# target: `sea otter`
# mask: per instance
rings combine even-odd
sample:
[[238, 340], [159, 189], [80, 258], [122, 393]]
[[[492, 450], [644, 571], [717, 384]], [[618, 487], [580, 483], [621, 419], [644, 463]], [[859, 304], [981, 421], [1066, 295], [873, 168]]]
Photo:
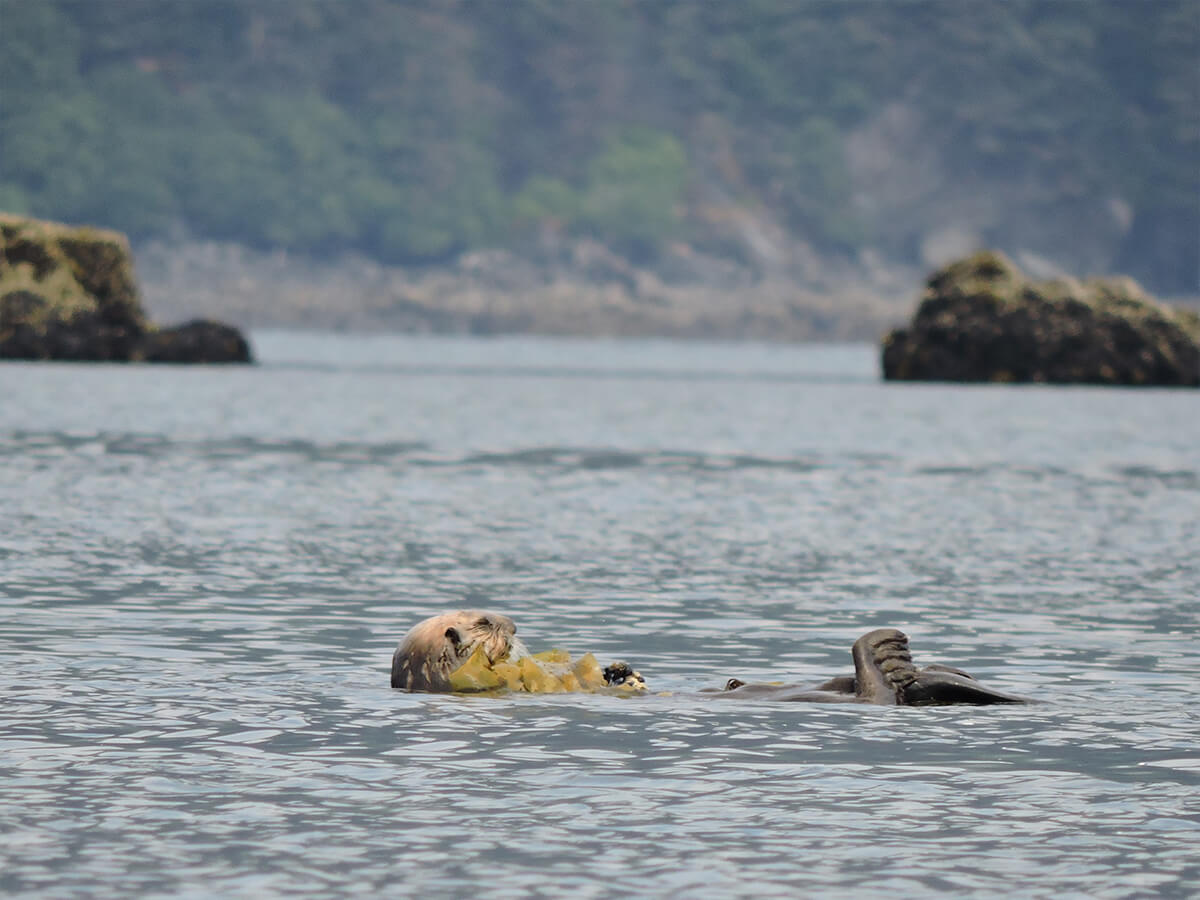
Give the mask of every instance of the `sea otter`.
[[764, 700], [800, 702], [855, 702], [882, 705], [940, 705], [961, 704], [978, 705], [1028, 703], [1033, 701], [985, 687], [961, 670], [936, 664], [917, 669], [913, 664], [906, 635], [897, 629], [886, 628], [873, 631], [859, 638], [852, 647], [855, 675], [837, 677], [812, 688], [769, 684], [750, 684], [731, 678], [723, 690], [709, 693], [712, 697], [735, 698], [751, 697]]
[[[701, 690], [705, 697], [795, 702], [854, 702], [881, 705], [978, 705], [1024, 703], [1032, 701], [982, 686], [964, 671], [939, 664], [918, 668], [913, 665], [906, 635], [894, 628], [883, 628], [860, 637], [851, 648], [856, 674], [836, 677], [813, 687], [747, 683], [731, 678], [722, 690]], [[480, 669], [513, 669], [516, 662], [533, 662], [523, 644], [515, 636], [516, 626], [507, 615], [476, 610], [466, 610], [439, 615], [420, 622], [403, 637], [392, 658], [391, 687], [416, 692], [453, 692], [452, 675], [464, 671], [469, 660]], [[646, 689], [643, 677], [623, 662], [614, 663], [601, 671], [592, 659], [594, 677], [592, 687], [619, 687], [640, 691]], [[567, 689], [551, 675], [548, 682], [519, 681], [513, 687], [520, 690], [580, 690], [580, 685]], [[481, 690], [503, 685], [499, 681], [482, 687], [474, 685], [465, 690]]]
[[[488, 669], [523, 662], [527, 674], [531, 665], [539, 677], [537, 687], [531, 687], [526, 681], [525, 690], [582, 689], [577, 678], [574, 688], [565, 688], [562, 676], [568, 672], [545, 671], [546, 666], [555, 670], [554, 662], [536, 662], [516, 636], [516, 625], [509, 616], [478, 610], [462, 610], [432, 617], [417, 624], [403, 637], [393, 655], [391, 674], [391, 687], [414, 692], [450, 692], [455, 690], [451, 675], [471, 661], [475, 667]], [[645, 690], [645, 682], [641, 675], [623, 662], [616, 662], [601, 670], [589, 654], [579, 664], [591, 661], [592, 687], [615, 687], [636, 691]]]

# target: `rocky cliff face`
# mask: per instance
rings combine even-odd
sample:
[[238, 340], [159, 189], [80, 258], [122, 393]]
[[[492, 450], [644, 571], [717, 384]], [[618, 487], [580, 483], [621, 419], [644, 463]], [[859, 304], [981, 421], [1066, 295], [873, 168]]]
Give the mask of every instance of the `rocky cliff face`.
[[1193, 312], [1168, 308], [1149, 298], [1136, 283], [1127, 278], [1099, 279], [1083, 283], [1070, 279], [1032, 283], [1002, 254], [982, 251], [939, 270], [930, 277], [922, 301], [909, 327], [891, 332], [883, 339], [883, 377], [895, 380], [1085, 383], [1128, 385], [1200, 386], [1200, 316]]
[[158, 328], [147, 320], [139, 297], [129, 245], [124, 236], [114, 231], [65, 225], [9, 215], [0, 215], [0, 358], [36, 360], [216, 362], [250, 362], [249, 346], [236, 329], [216, 323], [192, 323], [176, 328]]

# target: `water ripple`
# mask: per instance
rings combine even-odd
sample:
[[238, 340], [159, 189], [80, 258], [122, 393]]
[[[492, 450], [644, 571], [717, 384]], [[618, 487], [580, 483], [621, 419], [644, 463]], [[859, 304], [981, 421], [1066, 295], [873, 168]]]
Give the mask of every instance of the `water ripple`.
[[[0, 892], [51, 897], [406, 893], [435, 895], [751, 897], [870, 893], [1125, 897], [1200, 893], [1200, 692], [1195, 657], [1200, 571], [1195, 399], [1176, 393], [873, 384], [869, 368], [819, 377], [783, 352], [721, 349], [712, 365], [688, 350], [623, 348], [617, 376], [555, 343], [516, 373], [501, 358], [510, 345], [485, 344], [495, 360], [471, 361], [472, 344], [373, 343], [362, 366], [339, 361], [337, 346], [300, 341], [320, 365], [270, 361], [250, 372], [52, 366], [0, 368], [0, 509], [0, 829]], [[631, 660], [653, 685], [650, 697], [551, 695], [486, 698], [399, 694], [386, 686], [395, 639], [419, 617], [469, 604], [511, 612], [528, 644]], [[731, 677], [808, 684], [851, 670], [850, 642], [882, 624], [905, 628], [919, 660], [958, 664], [999, 688], [1046, 701], [1030, 707], [927, 709], [712, 701], [699, 692]]]

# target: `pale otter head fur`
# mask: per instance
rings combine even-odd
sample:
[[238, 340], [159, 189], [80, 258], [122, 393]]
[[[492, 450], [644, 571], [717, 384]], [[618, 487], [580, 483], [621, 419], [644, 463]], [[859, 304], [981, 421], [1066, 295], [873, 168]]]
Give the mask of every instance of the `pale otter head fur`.
[[523, 655], [524, 649], [514, 636], [517, 626], [505, 615], [476, 610], [464, 610], [444, 614], [424, 620], [412, 628], [401, 641], [393, 656], [390, 686], [410, 691], [431, 692], [447, 692], [451, 690], [449, 676], [467, 660], [481, 644], [491, 663], [506, 657], [515, 650], [517, 655]]

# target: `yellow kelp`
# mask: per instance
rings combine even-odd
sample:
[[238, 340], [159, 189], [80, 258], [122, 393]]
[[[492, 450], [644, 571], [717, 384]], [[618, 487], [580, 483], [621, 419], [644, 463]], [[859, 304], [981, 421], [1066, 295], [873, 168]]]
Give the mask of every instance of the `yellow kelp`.
[[537, 693], [584, 692], [607, 690], [629, 691], [644, 690], [644, 685], [631, 684], [614, 687], [606, 682], [602, 668], [592, 653], [587, 653], [576, 662], [572, 662], [570, 654], [563, 650], [556, 649], [511, 660], [507, 658], [493, 663], [489, 661], [481, 644], [464, 663], [448, 677], [453, 692], [480, 692], [504, 690]]

